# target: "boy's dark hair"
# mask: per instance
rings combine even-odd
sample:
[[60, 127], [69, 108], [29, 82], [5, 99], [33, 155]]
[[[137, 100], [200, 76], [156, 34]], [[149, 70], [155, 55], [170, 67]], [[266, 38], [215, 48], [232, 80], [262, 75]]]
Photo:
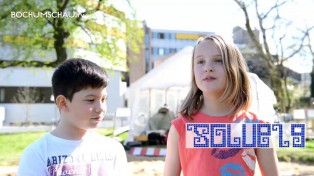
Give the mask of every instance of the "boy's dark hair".
[[94, 63], [90, 61], [83, 59], [78, 58], [74, 58], [65, 61], [58, 66], [54, 72], [52, 78], [52, 89], [55, 100], [60, 94], [64, 96], [72, 102], [73, 94], [83, 89], [90, 88], [96, 88], [107, 87], [108, 83], [108, 78], [107, 74], [101, 67]]

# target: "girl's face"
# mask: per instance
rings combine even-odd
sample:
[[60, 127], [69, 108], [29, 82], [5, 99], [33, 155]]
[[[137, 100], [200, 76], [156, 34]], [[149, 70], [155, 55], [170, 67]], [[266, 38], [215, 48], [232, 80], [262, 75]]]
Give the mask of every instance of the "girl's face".
[[195, 48], [193, 61], [194, 66], [193, 68], [196, 84], [199, 89], [205, 94], [214, 94], [220, 96], [224, 92], [226, 85], [226, 74], [224, 70], [221, 52], [220, 51], [214, 41], [210, 40], [204, 40], [198, 44]]

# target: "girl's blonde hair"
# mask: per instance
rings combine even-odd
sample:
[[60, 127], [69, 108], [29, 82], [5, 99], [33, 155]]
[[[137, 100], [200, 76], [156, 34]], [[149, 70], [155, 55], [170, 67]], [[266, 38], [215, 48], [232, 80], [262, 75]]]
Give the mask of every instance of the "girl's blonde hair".
[[240, 51], [235, 45], [231, 43], [227, 43], [221, 36], [217, 35], [212, 35], [199, 38], [193, 50], [192, 59], [192, 76], [191, 87], [187, 96], [182, 104], [181, 109], [179, 113], [181, 116], [185, 116], [192, 121], [192, 116], [198, 112], [204, 104], [204, 100], [202, 91], [197, 87], [195, 79], [194, 70], [194, 59], [195, 49], [202, 41], [207, 40], [212, 40], [216, 44], [220, 51], [222, 56], [222, 61], [224, 70], [226, 74], [226, 81], [227, 79], [226, 87], [220, 99], [224, 103], [232, 105], [231, 113], [228, 115], [231, 117], [236, 115], [241, 111], [247, 111], [251, 104], [251, 90], [249, 81], [248, 70], [247, 65]]

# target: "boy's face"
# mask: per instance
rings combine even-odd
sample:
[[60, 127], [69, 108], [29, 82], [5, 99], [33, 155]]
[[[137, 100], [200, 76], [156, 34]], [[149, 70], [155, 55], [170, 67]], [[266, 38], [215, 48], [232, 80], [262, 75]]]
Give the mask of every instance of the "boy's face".
[[107, 98], [107, 92], [106, 88], [88, 88], [77, 92], [74, 94], [71, 103], [69, 100], [67, 103], [68, 112], [65, 119], [64, 119], [70, 128], [71, 127], [87, 130], [87, 129], [96, 128], [103, 119], [105, 114], [107, 110], [107, 106], [106, 102]]

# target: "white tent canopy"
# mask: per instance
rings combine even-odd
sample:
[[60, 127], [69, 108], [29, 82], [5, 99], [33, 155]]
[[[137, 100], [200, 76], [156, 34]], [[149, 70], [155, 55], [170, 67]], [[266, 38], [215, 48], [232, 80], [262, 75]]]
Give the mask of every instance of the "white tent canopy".
[[157, 67], [153, 69], [148, 73], [144, 76], [135, 82], [128, 88], [127, 93], [127, 97], [130, 97], [133, 92], [133, 90], [138, 89], [142, 89], [140, 90], [152, 88], [157, 89], [166, 89], [172, 87], [184, 87], [189, 86], [191, 78], [191, 72], [188, 70], [191, 70], [191, 54], [193, 47], [189, 46], [184, 48], [184, 49], [173, 55], [166, 60]]
[[[131, 112], [129, 137], [125, 142], [133, 141], [133, 137], [145, 133], [147, 129], [148, 120], [158, 109], [166, 104], [168, 108], [176, 114], [181, 102], [187, 94], [191, 81], [191, 63], [193, 46], [188, 46], [177, 53], [171, 56], [165, 61], [135, 82], [126, 90], [126, 97], [128, 100], [128, 104]], [[252, 107], [251, 110], [257, 114], [262, 114], [264, 120], [269, 121], [274, 117], [275, 113], [273, 106], [276, 102], [276, 98], [272, 90], [254, 74], [250, 74], [250, 79], [252, 87], [253, 97]]]

